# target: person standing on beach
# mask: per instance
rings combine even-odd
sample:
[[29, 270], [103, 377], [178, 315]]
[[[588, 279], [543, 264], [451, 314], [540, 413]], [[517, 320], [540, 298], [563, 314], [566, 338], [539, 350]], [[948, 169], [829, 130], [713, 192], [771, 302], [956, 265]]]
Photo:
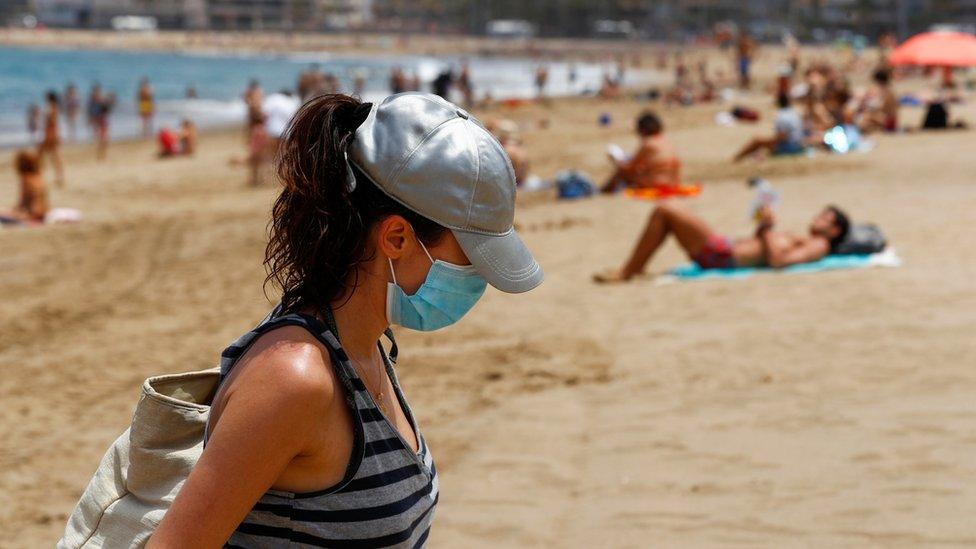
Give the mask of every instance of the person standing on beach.
[[457, 81], [457, 86], [463, 97], [463, 103], [465, 107], [470, 108], [474, 105], [474, 90], [469, 63], [466, 60], [462, 62], [460, 72]]
[[365, 91], [368, 70], [364, 67], [358, 67], [351, 70], [352, 82], [352, 95], [356, 97], [361, 98]]
[[76, 86], [70, 83], [65, 87], [63, 102], [63, 106], [68, 126], [70, 138], [73, 142], [77, 140], [77, 120], [80, 109], [80, 101]]
[[40, 123], [41, 115], [41, 108], [35, 103], [33, 103], [28, 106], [26, 120], [26, 125], [29, 136], [29, 139], [32, 144], [36, 144], [39, 140]]
[[46, 94], [47, 108], [44, 118], [43, 138], [38, 147], [38, 156], [41, 161], [46, 155], [51, 161], [54, 167], [56, 184], [61, 188], [64, 184], [64, 176], [62, 160], [60, 154], [60, 110], [59, 97], [55, 91], [51, 90]]
[[97, 136], [98, 131], [96, 123], [96, 119], [99, 111], [104, 100], [103, 93], [100, 84], [94, 83], [90, 89], [86, 106], [86, 110], [87, 122], [93, 136]]
[[742, 31], [739, 36], [736, 49], [737, 55], [737, 60], [740, 88], [743, 90], [749, 90], [751, 86], [751, 65], [756, 51], [757, 45], [755, 41], [748, 32]]
[[98, 101], [94, 104], [93, 113], [93, 125], [95, 133], [96, 145], [96, 158], [101, 161], [106, 159], [110, 139], [109, 134], [109, 130], [110, 116], [116, 101], [116, 96], [114, 92], [110, 92], [106, 95], [100, 95]]
[[138, 112], [142, 122], [142, 131], [144, 137], [151, 137], [153, 132], [153, 120], [155, 108], [154, 101], [154, 94], [148, 78], [144, 77], [140, 82], [137, 97]]
[[[295, 545], [330, 547], [425, 547], [439, 497], [439, 481], [432, 454], [397, 380], [391, 325], [429, 333], [456, 323], [474, 307], [489, 284], [506, 293], [524, 293], [541, 284], [544, 273], [514, 230], [515, 187], [511, 167], [500, 145], [473, 117], [455, 105], [426, 93], [391, 96], [376, 106], [342, 95], [320, 95], [304, 105], [291, 123], [283, 141], [278, 172], [284, 186], [273, 207], [265, 260], [269, 281], [281, 288], [281, 302], [259, 325], [222, 352], [220, 385], [213, 398], [203, 453], [148, 543], [148, 549], [187, 547], [272, 547]], [[385, 333], [392, 344], [389, 354], [381, 338]]]
[[549, 72], [547, 67], [545, 65], [541, 65], [536, 69], [535, 78], [535, 83], [537, 99], [541, 100], [545, 100], [546, 96], [546, 89], [548, 81]]
[[264, 99], [262, 88], [257, 80], [251, 80], [247, 88], [244, 93], [243, 98], [247, 111], [247, 117], [245, 139], [250, 144], [253, 130], [258, 125], [264, 123], [264, 116], [262, 106]]
[[248, 145], [248, 156], [251, 173], [250, 186], [254, 187], [262, 185], [263, 175], [270, 160], [276, 157], [283, 137], [293, 117], [300, 107], [300, 100], [292, 95], [287, 89], [268, 95], [261, 106], [260, 117], [260, 125], [252, 128]]
[[391, 69], [390, 78], [390, 86], [391, 94], [398, 94], [407, 91], [407, 85], [406, 76], [403, 70], [400, 66], [395, 66]]

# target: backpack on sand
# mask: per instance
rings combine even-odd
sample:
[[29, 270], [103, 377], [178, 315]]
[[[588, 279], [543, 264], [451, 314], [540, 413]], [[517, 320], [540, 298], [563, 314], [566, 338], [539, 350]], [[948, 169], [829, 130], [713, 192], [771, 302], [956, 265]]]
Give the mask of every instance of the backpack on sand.
[[885, 236], [877, 226], [872, 224], [857, 224], [851, 226], [845, 238], [836, 247], [833, 251], [834, 254], [841, 255], [853, 255], [872, 254], [882, 252], [887, 247], [887, 242]]

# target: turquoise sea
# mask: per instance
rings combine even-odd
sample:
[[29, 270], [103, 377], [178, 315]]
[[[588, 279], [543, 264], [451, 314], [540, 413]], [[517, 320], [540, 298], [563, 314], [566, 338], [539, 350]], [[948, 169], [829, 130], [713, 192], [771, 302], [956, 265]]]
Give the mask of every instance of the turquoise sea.
[[[313, 63], [338, 77], [345, 91], [350, 91], [354, 73], [361, 72], [366, 75], [365, 99], [378, 100], [387, 94], [390, 69], [401, 65], [409, 75], [416, 70], [424, 82], [429, 82], [445, 67], [459, 67], [460, 57], [384, 56], [366, 56], [356, 57], [325, 53], [300, 53], [285, 55], [219, 55], [139, 52], [36, 49], [0, 47], [0, 148], [20, 146], [30, 142], [27, 126], [27, 108], [32, 103], [43, 106], [43, 94], [50, 88], [62, 93], [68, 82], [77, 85], [82, 104], [77, 139], [84, 140], [90, 137], [84, 122], [84, 103], [91, 85], [97, 81], [106, 90], [115, 92], [119, 100], [111, 120], [112, 138], [135, 136], [138, 128], [134, 98], [139, 78], [150, 78], [157, 101], [156, 127], [176, 124], [182, 117], [191, 117], [201, 127], [226, 126], [241, 123], [245, 111], [241, 95], [250, 79], [259, 79], [266, 93], [284, 88], [294, 88], [298, 73]], [[534, 74], [539, 62], [534, 60], [468, 57], [477, 95], [490, 91], [495, 98], [532, 96]], [[566, 63], [546, 63], [550, 71], [549, 92], [555, 95], [573, 94], [597, 88], [607, 67], [596, 64], [575, 64], [576, 81], [569, 81], [570, 66]], [[632, 71], [626, 76], [630, 85], [645, 79], [646, 75]], [[191, 86], [196, 89], [198, 99], [186, 99], [186, 89]], [[70, 135], [65, 126], [64, 135]]]

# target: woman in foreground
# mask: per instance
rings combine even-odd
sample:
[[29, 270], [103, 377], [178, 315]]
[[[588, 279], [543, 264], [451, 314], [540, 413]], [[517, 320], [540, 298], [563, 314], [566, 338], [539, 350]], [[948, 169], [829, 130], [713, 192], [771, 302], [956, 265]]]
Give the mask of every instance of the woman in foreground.
[[266, 260], [270, 280], [282, 287], [281, 303], [262, 324], [223, 351], [221, 365], [222, 381], [213, 402], [206, 446], [199, 461], [150, 542], [148, 547], [287, 547], [304, 546], [423, 547], [438, 498], [437, 476], [432, 457], [396, 380], [392, 363], [379, 339], [392, 323], [424, 332], [457, 322], [481, 296], [487, 283], [509, 293], [528, 291], [542, 281], [542, 271], [513, 230], [515, 184], [512, 169], [499, 144], [467, 113], [444, 100], [425, 94], [400, 94], [375, 107], [344, 95], [323, 95], [308, 102], [294, 118], [282, 144], [278, 168], [284, 187], [274, 206]]

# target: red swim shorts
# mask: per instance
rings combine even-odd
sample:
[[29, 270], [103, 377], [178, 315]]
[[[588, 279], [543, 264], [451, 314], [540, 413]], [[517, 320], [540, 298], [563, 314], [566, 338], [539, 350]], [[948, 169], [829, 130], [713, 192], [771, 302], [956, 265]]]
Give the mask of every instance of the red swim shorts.
[[711, 234], [701, 251], [690, 258], [703, 269], [728, 269], [736, 266], [734, 257], [732, 251], [732, 243], [730, 238], [717, 234]]

